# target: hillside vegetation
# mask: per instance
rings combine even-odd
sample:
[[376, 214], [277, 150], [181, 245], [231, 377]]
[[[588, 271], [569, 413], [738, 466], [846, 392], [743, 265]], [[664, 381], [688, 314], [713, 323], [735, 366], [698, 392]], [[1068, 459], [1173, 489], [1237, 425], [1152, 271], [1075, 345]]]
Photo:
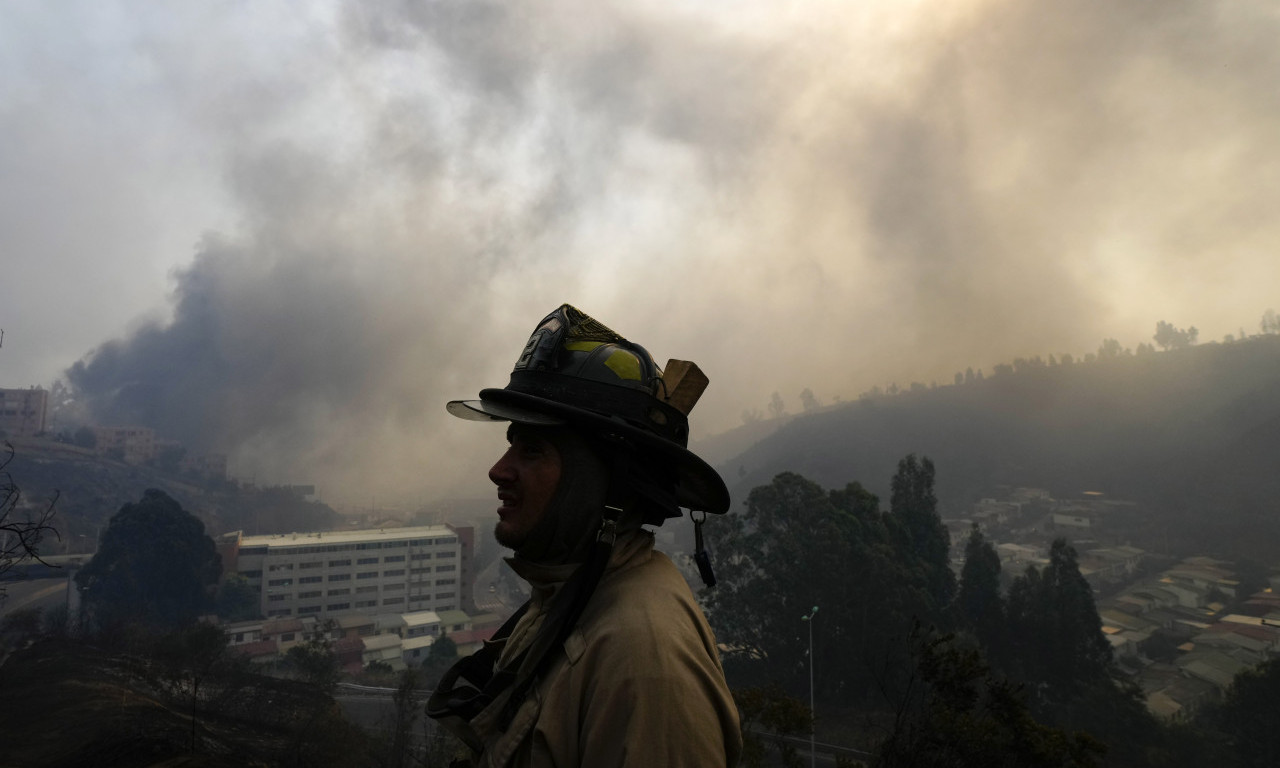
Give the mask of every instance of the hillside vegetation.
[[969, 504], [1000, 485], [1042, 486], [1059, 498], [1072, 498], [1087, 490], [1138, 502], [1167, 519], [1173, 536], [1221, 551], [1244, 550], [1261, 543], [1280, 541], [1275, 511], [1280, 494], [1280, 336], [1267, 335], [1233, 343], [1214, 343], [1163, 352], [1123, 353], [1085, 363], [1003, 365], [996, 375], [967, 383], [871, 397], [795, 419], [721, 467], [737, 501], [781, 471], [794, 471], [831, 488], [856, 479], [885, 499], [896, 461], [909, 452], [929, 456], [938, 467], [937, 488], [942, 515], [963, 516]]

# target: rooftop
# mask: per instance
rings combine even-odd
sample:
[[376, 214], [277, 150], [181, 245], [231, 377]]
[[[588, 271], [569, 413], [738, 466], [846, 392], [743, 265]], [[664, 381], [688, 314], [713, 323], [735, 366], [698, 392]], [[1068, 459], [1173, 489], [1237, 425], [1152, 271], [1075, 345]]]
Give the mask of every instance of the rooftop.
[[442, 525], [413, 527], [320, 532], [310, 532], [282, 534], [243, 536], [240, 541], [240, 547], [257, 546], [280, 547], [316, 545], [317, 543], [334, 544], [379, 541], [394, 541], [408, 538], [451, 537], [456, 535], [452, 529]]

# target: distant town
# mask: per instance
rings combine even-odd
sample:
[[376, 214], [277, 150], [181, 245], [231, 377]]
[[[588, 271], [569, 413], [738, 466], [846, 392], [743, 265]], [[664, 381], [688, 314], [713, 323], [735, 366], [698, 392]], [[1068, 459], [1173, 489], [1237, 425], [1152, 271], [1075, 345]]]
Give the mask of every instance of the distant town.
[[1149, 712], [1165, 719], [1186, 718], [1208, 703], [1217, 700], [1239, 673], [1280, 654], [1280, 574], [1255, 574], [1253, 582], [1231, 562], [1198, 555], [1172, 562], [1167, 557], [1117, 542], [1117, 529], [1134, 511], [1135, 504], [1089, 492], [1073, 500], [1054, 500], [1046, 490], [1031, 488], [1001, 488], [997, 496], [974, 503], [969, 518], [944, 520], [951, 534], [953, 567], [958, 574], [963, 566], [964, 542], [975, 524], [999, 552], [1004, 584], [1030, 567], [1045, 567], [1052, 539], [1066, 536], [1078, 551], [1080, 572], [1094, 590], [1104, 633], [1121, 667], [1141, 686]]

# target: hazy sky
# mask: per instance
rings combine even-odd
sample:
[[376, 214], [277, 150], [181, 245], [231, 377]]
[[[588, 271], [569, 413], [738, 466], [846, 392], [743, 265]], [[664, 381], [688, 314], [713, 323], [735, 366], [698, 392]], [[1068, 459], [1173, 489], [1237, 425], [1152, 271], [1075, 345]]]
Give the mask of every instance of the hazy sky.
[[8, 0], [0, 13], [0, 387], [47, 386], [78, 360], [83, 395], [122, 422], [148, 423], [193, 445], [230, 451], [237, 474], [269, 482], [317, 482], [330, 498], [467, 492], [479, 487], [502, 431], [447, 418], [442, 402], [504, 383], [527, 334], [544, 313], [567, 300], [655, 353], [700, 362], [713, 384], [693, 415], [695, 436], [725, 430], [778, 390], [794, 410], [805, 386], [826, 402], [894, 381], [949, 382], [955, 371], [1033, 355], [1092, 352], [1108, 336], [1130, 347], [1151, 338], [1157, 319], [1200, 328], [1202, 341], [1256, 329], [1264, 309], [1280, 306], [1280, 84], [1280, 10], [1272, 0], [1059, 0], [779, 2], [523, 2], [504, 0], [200, 3]]

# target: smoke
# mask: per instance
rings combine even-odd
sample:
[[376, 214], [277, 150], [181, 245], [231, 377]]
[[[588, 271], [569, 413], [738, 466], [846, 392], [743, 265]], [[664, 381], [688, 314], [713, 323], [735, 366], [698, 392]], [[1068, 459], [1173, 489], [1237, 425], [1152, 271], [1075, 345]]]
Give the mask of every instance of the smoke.
[[713, 380], [693, 419], [701, 434], [733, 426], [743, 408], [762, 407], [775, 389], [791, 402], [807, 386], [826, 402], [893, 381], [948, 382], [955, 371], [1030, 355], [1091, 352], [1107, 336], [1131, 346], [1148, 339], [1157, 320], [1199, 326], [1206, 338], [1256, 324], [1280, 275], [1272, 250], [1280, 230], [1269, 210], [1280, 189], [1277, 17], [1269, 2], [1031, 2], [802, 4], [783, 14], [766, 3], [723, 12], [671, 4], [383, 1], [335, 4], [304, 18], [276, 9], [269, 46], [249, 24], [189, 18], [140, 30], [134, 45], [165, 86], [164, 113], [214, 160], [234, 224], [219, 224], [172, 273], [171, 313], [102, 345], [66, 373], [104, 421], [147, 424], [198, 449], [230, 451], [240, 473], [274, 481], [315, 481], [334, 496], [374, 489], [407, 495], [483, 487], [483, 459], [501, 436], [445, 417], [442, 402], [502, 383], [534, 322], [566, 300], [665, 357], [694, 358]]

